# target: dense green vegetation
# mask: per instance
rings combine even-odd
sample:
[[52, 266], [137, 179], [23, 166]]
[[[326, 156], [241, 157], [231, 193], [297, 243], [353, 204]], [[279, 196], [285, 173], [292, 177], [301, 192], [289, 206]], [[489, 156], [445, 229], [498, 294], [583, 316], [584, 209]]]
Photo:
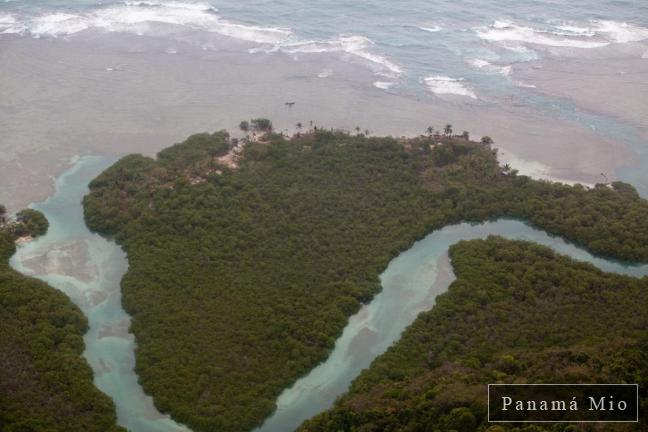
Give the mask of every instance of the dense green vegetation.
[[32, 209], [26, 209], [19, 211], [16, 215], [16, 223], [13, 227], [14, 235], [23, 236], [29, 235], [33, 237], [43, 235], [47, 232], [48, 226], [48, 222], [44, 215], [40, 212]]
[[573, 240], [598, 253], [629, 259], [648, 259], [648, 206], [628, 184], [600, 185], [593, 190], [530, 180], [500, 167], [487, 139], [482, 145], [461, 138], [425, 137], [404, 141], [319, 131], [288, 139], [269, 133], [258, 142], [247, 143], [237, 171], [218, 165], [218, 157], [232, 144], [225, 132], [200, 136], [200, 147], [193, 146], [196, 136], [159, 154], [157, 160], [137, 155], [127, 156], [92, 181], [84, 203], [86, 220], [92, 229], [115, 237], [128, 253], [130, 268], [122, 282], [124, 307], [133, 317], [132, 329], [138, 342], [136, 367], [144, 389], [153, 396], [158, 408], [198, 431], [244, 431], [258, 424], [272, 411], [279, 392], [326, 357], [350, 315], [380, 290], [378, 276], [393, 257], [435, 228], [462, 220], [480, 220], [504, 215], [525, 218], [541, 228]]
[[609, 425], [607, 429], [578, 429], [573, 426], [503, 425], [489, 427], [486, 418], [486, 383], [639, 383], [643, 420], [648, 419], [648, 335], [646, 331], [648, 312], [648, 278], [638, 279], [604, 273], [590, 265], [575, 262], [544, 247], [524, 242], [509, 241], [498, 237], [490, 237], [486, 240], [460, 242], [452, 247], [450, 253], [457, 278], [446, 293], [439, 296], [433, 309], [420, 315], [404, 333], [401, 339], [357, 378], [348, 394], [339, 399], [334, 408], [305, 423], [300, 430], [304, 432], [329, 431], [489, 431], [514, 430], [518, 431], [637, 430], [637, 425]]
[[116, 432], [124, 430], [116, 426], [115, 410], [111, 400], [94, 387], [91, 369], [80, 355], [84, 349], [82, 335], [87, 331], [87, 322], [80, 310], [62, 293], [42, 282], [19, 274], [9, 267], [8, 260], [15, 250], [14, 241], [16, 237], [28, 235], [34, 236], [44, 234], [47, 230], [47, 220], [39, 211], [25, 210], [18, 213], [15, 221], [7, 221], [3, 218], [0, 225], [0, 429], [4, 432], [70, 432], [105, 431]]

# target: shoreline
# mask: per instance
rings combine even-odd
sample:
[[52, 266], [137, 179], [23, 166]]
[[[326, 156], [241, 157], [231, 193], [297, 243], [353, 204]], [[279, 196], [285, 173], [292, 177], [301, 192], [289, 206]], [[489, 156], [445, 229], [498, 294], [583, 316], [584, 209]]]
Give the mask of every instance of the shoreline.
[[[173, 43], [178, 48], [172, 55], [165, 51], [169, 42], [149, 37], [122, 34], [90, 35], [68, 39], [35, 39], [27, 37], [0, 38], [0, 92], [9, 96], [0, 105], [0, 129], [7, 131], [0, 146], [0, 201], [12, 210], [44, 199], [53, 192], [54, 179], [67, 168], [71, 157], [92, 154], [113, 157], [133, 153], [151, 155], [193, 133], [223, 129], [235, 131], [240, 120], [255, 117], [270, 117], [278, 131], [292, 131], [298, 121], [308, 126], [311, 120], [319, 127], [353, 130], [356, 126], [370, 130], [372, 135], [413, 136], [422, 134], [430, 123], [438, 130], [448, 123], [454, 124], [456, 134], [468, 129], [473, 137], [488, 135], [493, 138], [504, 163], [510, 163], [523, 174], [565, 182], [597, 183], [602, 172], [611, 180], [616, 178], [613, 172], [633, 161], [633, 151], [624, 143], [598, 136], [592, 131], [565, 120], [556, 119], [522, 106], [495, 106], [479, 102], [386, 92], [372, 86], [375, 77], [370, 71], [328, 55], [302, 57], [296, 60], [285, 54], [242, 54], [224, 50], [204, 51], [188, 44]], [[333, 70], [332, 76], [317, 77], [322, 70]], [[286, 101], [296, 102], [292, 108], [285, 106]]]
[[644, 137], [648, 137], [648, 120], [645, 115], [648, 108], [648, 85], [639, 78], [648, 78], [648, 59], [641, 56], [648, 48], [648, 43], [636, 42], [617, 46], [603, 48], [575, 56], [553, 55], [546, 59], [513, 65], [513, 77], [535, 86], [538, 91], [550, 96], [568, 99], [582, 109], [592, 113], [615, 118], [625, 124], [631, 125], [641, 130]]

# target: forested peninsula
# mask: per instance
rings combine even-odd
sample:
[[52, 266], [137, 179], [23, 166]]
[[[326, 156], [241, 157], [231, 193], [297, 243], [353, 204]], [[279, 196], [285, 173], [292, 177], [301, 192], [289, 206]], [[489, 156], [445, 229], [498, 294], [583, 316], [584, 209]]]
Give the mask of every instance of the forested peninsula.
[[[616, 182], [589, 189], [533, 180], [499, 165], [489, 140], [473, 143], [467, 136], [420, 137], [411, 139], [377, 138], [332, 131], [314, 130], [288, 138], [267, 130], [260, 138], [247, 140], [235, 164], [226, 163], [232, 146], [242, 147], [224, 131], [196, 135], [159, 153], [157, 159], [130, 154], [93, 180], [84, 202], [85, 219], [92, 230], [114, 237], [128, 254], [130, 268], [122, 281], [124, 307], [133, 317], [132, 330], [137, 340], [136, 369], [145, 390], [153, 396], [157, 407], [197, 431], [248, 431], [272, 412], [278, 393], [327, 357], [349, 316], [381, 289], [378, 277], [393, 257], [433, 230], [462, 220], [479, 221], [502, 216], [521, 218], [546, 231], [560, 235], [596, 253], [621, 259], [648, 261], [648, 205], [630, 185]], [[382, 380], [401, 379], [404, 386], [424, 369], [422, 388], [436, 380], [434, 370], [450, 362], [450, 368], [475, 367], [467, 382], [473, 384], [490, 371], [508, 372], [494, 365], [503, 356], [522, 372], [531, 354], [523, 349], [537, 345], [520, 343], [521, 352], [510, 352], [506, 337], [492, 349], [479, 351], [484, 343], [477, 331], [467, 353], [460, 338], [444, 348], [439, 341], [426, 341], [423, 364], [418, 351], [397, 370], [388, 356], [385, 367], [373, 370], [354, 385], [352, 395], [358, 395]], [[395, 422], [392, 429], [367, 416], [367, 423], [334, 423], [356, 409], [344, 403], [306, 427], [326, 431], [330, 423], [351, 430], [414, 430]], [[524, 244], [508, 243], [502, 246], [530, 262], [536, 254], [546, 256], [552, 266], [568, 275], [578, 271], [607, 280], [593, 271]], [[471, 387], [456, 403], [450, 401], [429, 424], [442, 425], [446, 415], [473, 417], [476, 424], [483, 422], [483, 412], [465, 405], [475, 390]], [[458, 275], [469, 272], [461, 264], [473, 260], [489, 260], [488, 251], [498, 239], [476, 244], [474, 253], [464, 244], [452, 249]], [[513, 286], [500, 285], [496, 276], [479, 281], [478, 301], [488, 306], [490, 298], [517, 292]], [[410, 349], [408, 341], [437, 330], [424, 328], [431, 320], [421, 317], [391, 354]], [[477, 325], [466, 316], [477, 308], [452, 308], [458, 320]], [[582, 289], [573, 294], [558, 280], [549, 279], [564, 296], [587, 295]], [[368, 410], [384, 410], [378, 399], [366, 398]], [[442, 356], [426, 364], [427, 352], [445, 348]], [[534, 292], [542, 288], [527, 280], [519, 292]], [[407, 398], [409, 393], [394, 391], [384, 397]], [[441, 308], [454, 297], [450, 292], [440, 303]], [[465, 294], [458, 280], [452, 290]], [[486, 263], [473, 271], [488, 273]], [[534, 380], [542, 371], [525, 375]], [[565, 343], [582, 343], [574, 337]], [[629, 347], [636, 343], [629, 333]], [[413, 411], [419, 407], [412, 397]]]
[[485, 240], [464, 241], [451, 246], [450, 255], [457, 278], [446, 293], [439, 296], [433, 309], [421, 314], [396, 343], [355, 380], [349, 392], [338, 400], [334, 408], [308, 421], [300, 428], [300, 432], [357, 431], [422, 431], [493, 432], [516, 431], [524, 432], [633, 431], [643, 430], [638, 424], [576, 425], [561, 424], [535, 425], [521, 424], [493, 425], [487, 424], [486, 383], [639, 383], [642, 424], [648, 419], [648, 277], [641, 279], [604, 273], [589, 264], [579, 263], [553, 252], [548, 248], [530, 243], [490, 237]]
[[21, 275], [9, 267], [8, 261], [15, 251], [15, 240], [20, 237], [34, 237], [45, 234], [49, 223], [39, 211], [29, 209], [18, 212], [15, 219], [6, 218], [4, 206], [0, 206], [0, 430], [4, 432], [85, 432], [89, 431], [118, 432], [125, 430], [116, 425], [116, 417], [113, 402], [94, 386], [91, 369], [81, 356], [84, 346], [82, 337], [88, 328], [86, 318], [65, 294], [36, 279]]

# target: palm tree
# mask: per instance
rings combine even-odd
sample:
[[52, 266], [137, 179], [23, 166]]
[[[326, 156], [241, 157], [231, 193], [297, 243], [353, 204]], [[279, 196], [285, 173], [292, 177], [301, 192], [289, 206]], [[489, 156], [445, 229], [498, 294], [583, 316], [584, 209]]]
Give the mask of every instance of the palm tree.
[[296, 127], [300, 132], [303, 126], [301, 122], [299, 122], [296, 125]]
[[469, 132], [467, 131], [463, 131], [462, 136], [463, 139], [468, 140], [469, 140]]
[[355, 129], [355, 130], [357, 134], [358, 135], [359, 135], [361, 130], [360, 126], [356, 126]]
[[266, 133], [272, 132], [273, 128], [272, 122], [268, 119], [264, 118], [255, 118], [250, 121], [250, 126], [254, 131]]
[[370, 131], [367, 129], [366, 128], [364, 132], [366, 137], [367, 136], [370, 134]]
[[503, 168], [503, 172], [505, 172], [505, 173], [510, 171], [511, 169], [510, 165], [508, 163], [506, 164], [505, 164]]
[[428, 126], [426, 130], [427, 133], [430, 138], [433, 135], [434, 131], [434, 130], [433, 126]]
[[444, 129], [444, 135], [449, 136], [451, 135], [453, 131], [452, 129], [452, 125], [447, 123]]
[[487, 146], [489, 146], [493, 144], [494, 142], [491, 137], [487, 136], [483, 136], [481, 139], [481, 144]]
[[248, 133], [250, 129], [250, 125], [249, 122], [244, 120], [245, 121], [241, 121], [239, 125], [239, 129], [243, 132], [247, 134]]

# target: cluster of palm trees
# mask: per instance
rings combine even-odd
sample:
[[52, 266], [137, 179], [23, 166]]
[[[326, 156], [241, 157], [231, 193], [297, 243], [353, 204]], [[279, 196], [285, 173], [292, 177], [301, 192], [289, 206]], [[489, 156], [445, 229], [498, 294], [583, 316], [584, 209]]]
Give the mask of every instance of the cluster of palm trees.
[[[426, 130], [428, 137], [429, 137], [435, 136], [440, 137], [442, 132], [438, 131], [435, 132], [435, 130], [433, 126], [428, 126]], [[453, 128], [451, 124], [446, 124], [443, 130], [443, 136], [447, 137], [451, 137], [453, 133]], [[464, 135], [468, 136], [468, 132], [464, 132]]]
[[256, 132], [270, 132], [274, 129], [271, 121], [267, 119], [263, 118], [256, 118], [249, 121], [245, 120], [241, 121], [239, 125], [239, 128], [242, 132], [247, 133], [251, 131]]
[[[298, 132], [297, 133], [298, 137], [300, 135], [302, 130], [304, 126], [302, 123], [303, 122], [297, 122], [295, 126]], [[318, 129], [316, 125], [314, 125], [313, 120], [310, 120], [309, 122], [310, 128], [310, 130], [316, 130]]]
[[[272, 132], [272, 123], [266, 119], [254, 119], [250, 121], [242, 121], [239, 126], [241, 131], [248, 134], [251, 130], [254, 136], [256, 132]], [[453, 124], [446, 124], [442, 130], [435, 130], [433, 126], [428, 126], [426, 130], [426, 135], [430, 138], [434, 137], [438, 142], [442, 137], [458, 137], [466, 140], [470, 140], [470, 135], [468, 131], [463, 131], [462, 135], [453, 135]], [[483, 136], [480, 141], [481, 144], [485, 146], [491, 146], [494, 142], [492, 138], [488, 136]], [[297, 122], [295, 126], [297, 130], [297, 135], [300, 135], [304, 126], [302, 122]], [[357, 135], [362, 135], [362, 130], [360, 126], [356, 126], [354, 129]], [[314, 126], [313, 121], [310, 119], [310, 130], [318, 130], [317, 126]], [[367, 136], [371, 133], [369, 130], [365, 128], [364, 135]], [[0, 214], [0, 222], [2, 219], [2, 214]]]
[[[302, 130], [304, 126], [301, 122], [297, 122], [295, 126], [298, 132], [297, 134], [300, 135]], [[355, 130], [357, 135], [360, 135], [362, 132], [362, 128], [359, 126], [357, 126], [353, 129]], [[317, 126], [313, 126], [313, 122], [311, 119], [310, 124], [310, 129], [313, 130], [318, 130]], [[364, 135], [367, 136], [371, 133], [369, 129], [365, 129], [364, 131]]]
[[[443, 129], [443, 133], [441, 135], [441, 131], [435, 131], [434, 126], [428, 126], [426, 130], [426, 135], [431, 138], [434, 136], [438, 141], [442, 136], [447, 137], [458, 137], [462, 138], [466, 140], [470, 140], [470, 133], [467, 131], [463, 131], [462, 135], [453, 135], [453, 128], [452, 124], [446, 124]], [[480, 141], [481, 144], [485, 146], [491, 146], [494, 142], [492, 138], [488, 136], [483, 136]]]

